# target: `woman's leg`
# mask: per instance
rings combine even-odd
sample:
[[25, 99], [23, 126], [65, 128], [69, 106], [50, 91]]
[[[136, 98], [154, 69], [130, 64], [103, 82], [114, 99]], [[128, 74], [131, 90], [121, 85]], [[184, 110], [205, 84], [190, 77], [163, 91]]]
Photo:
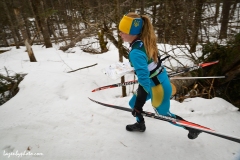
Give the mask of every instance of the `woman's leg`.
[[[172, 89], [171, 84], [169, 80], [165, 80], [165, 81], [158, 85], [152, 88], [152, 94], [151, 98], [152, 100], [152, 104], [156, 112], [161, 115], [175, 118], [179, 119], [183, 119], [181, 117], [174, 114], [170, 112], [170, 98], [172, 93]], [[171, 123], [172, 124], [182, 127], [182, 126]]]
[[[150, 94], [148, 94], [144, 91], [143, 87], [139, 85], [138, 89], [134, 94], [129, 102], [130, 107], [133, 109], [137, 106], [138, 106], [142, 107], [145, 103], [145, 102], [151, 98]], [[137, 122], [145, 121], [144, 120], [144, 119], [142, 115], [136, 117]]]
[[172, 93], [172, 89], [170, 81], [167, 79], [160, 84], [156, 86], [152, 87], [152, 93], [151, 98], [153, 107], [155, 108], [160, 115], [175, 117], [175, 115], [171, 113], [170, 112], [170, 98]]

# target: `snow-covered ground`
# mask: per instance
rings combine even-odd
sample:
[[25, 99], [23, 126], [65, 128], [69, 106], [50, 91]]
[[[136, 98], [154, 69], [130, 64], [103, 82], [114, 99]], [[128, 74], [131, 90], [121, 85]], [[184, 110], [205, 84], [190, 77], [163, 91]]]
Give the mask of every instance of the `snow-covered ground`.
[[[128, 97], [121, 98], [121, 88], [116, 88], [95, 92], [91, 92], [94, 88], [118, 82], [120, 80], [112, 80], [102, 74], [101, 69], [110, 64], [118, 61], [118, 54], [117, 50], [113, 48], [107, 53], [95, 55], [82, 52], [79, 48], [73, 48], [76, 53], [64, 53], [54, 48], [46, 49], [39, 46], [33, 46], [33, 51], [38, 62], [30, 62], [24, 47], [20, 49], [11, 48], [11, 50], [0, 55], [0, 73], [5, 74], [4, 66], [12, 73], [27, 73], [27, 75], [20, 84], [20, 91], [15, 97], [0, 107], [0, 159], [27, 159], [31, 160], [35, 159], [52, 160], [123, 160], [133, 160], [137, 159], [146, 160], [154, 160], [158, 159], [165, 160], [240, 160], [240, 144], [210, 135], [202, 132], [196, 140], [189, 140], [187, 137], [187, 131], [181, 128], [162, 121], [149, 118], [145, 118], [147, 130], [143, 133], [132, 133], [125, 130], [127, 124], [135, 123], [135, 119], [130, 113], [109, 108], [104, 107], [90, 101], [88, 97], [107, 103], [128, 107], [128, 102], [131, 97], [132, 86], [127, 86]], [[171, 99], [171, 111], [187, 120], [203, 125], [224, 133], [236, 136], [240, 136], [240, 112], [238, 112], [236, 107], [220, 98], [207, 99], [199, 98], [186, 99], [183, 104]], [[91, 65], [97, 63], [98, 65], [71, 73], [67, 73], [68, 71]], [[144, 110], [153, 112], [150, 102], [146, 102]], [[132, 75], [128, 75], [127, 80], [133, 79]]]

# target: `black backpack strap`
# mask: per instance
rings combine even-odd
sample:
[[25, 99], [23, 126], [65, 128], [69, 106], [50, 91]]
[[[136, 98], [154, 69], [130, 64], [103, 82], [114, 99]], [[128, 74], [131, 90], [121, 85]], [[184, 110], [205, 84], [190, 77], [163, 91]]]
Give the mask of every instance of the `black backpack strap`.
[[153, 81], [156, 87], [159, 83], [160, 84], [159, 80], [158, 80], [157, 76], [159, 74], [163, 71], [164, 67], [162, 66], [162, 62], [166, 59], [170, 57], [169, 55], [161, 59], [160, 55], [159, 57], [158, 55], [158, 62], [157, 66], [154, 70], [150, 71], [150, 75], [154, 73], [156, 70], [161, 69], [158, 74], [150, 79], [154, 80]]
[[[170, 56], [169, 55], [161, 59], [161, 56], [158, 56], [158, 63], [162, 63], [165, 59], [169, 58]], [[161, 65], [162, 64], [160, 64], [160, 65]]]

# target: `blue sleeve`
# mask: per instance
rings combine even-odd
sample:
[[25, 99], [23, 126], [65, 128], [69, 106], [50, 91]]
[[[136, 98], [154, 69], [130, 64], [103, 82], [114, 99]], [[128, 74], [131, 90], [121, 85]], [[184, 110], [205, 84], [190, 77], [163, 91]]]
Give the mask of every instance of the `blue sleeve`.
[[145, 53], [140, 50], [136, 49], [133, 49], [129, 54], [129, 58], [133, 66], [135, 71], [138, 78], [138, 80], [139, 84], [143, 87], [146, 92], [149, 93], [150, 91], [150, 83], [148, 67], [148, 59]]

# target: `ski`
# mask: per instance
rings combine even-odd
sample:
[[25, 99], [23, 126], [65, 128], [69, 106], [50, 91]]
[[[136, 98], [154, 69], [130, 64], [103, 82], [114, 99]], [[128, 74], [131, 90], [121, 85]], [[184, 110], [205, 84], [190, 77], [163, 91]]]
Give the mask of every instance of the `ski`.
[[170, 76], [168, 77], [172, 77], [180, 74], [186, 73], [191, 71], [196, 70], [200, 68], [202, 68], [215, 64], [219, 62], [218, 60], [216, 61], [209, 62], [203, 63], [201, 63], [196, 66], [185, 68], [179, 71], [178, 70], [174, 72], [172, 72], [168, 74]]
[[[218, 63], [220, 61], [214, 61], [212, 62], [202, 63], [197, 66], [191, 67], [178, 71], [172, 72], [168, 74], [171, 80], [172, 79], [182, 79], [180, 78], [175, 78], [174, 76], [184, 73], [185, 73], [205, 67]], [[104, 86], [97, 88], [91, 91], [94, 92], [99, 91], [101, 90], [113, 88], [125, 86], [130, 85], [136, 84], [139, 82], [136, 80], [131, 80], [133, 81], [129, 81], [122, 83], [118, 83]], [[219, 77], [214, 77], [217, 78], [226, 78], [223, 76]], [[186, 78], [185, 79], [192, 79], [190, 78]], [[185, 78], [183, 76], [182, 80], [183, 79]], [[194, 79], [194, 77], [191, 78]], [[196, 77], [195, 79], [197, 79]], [[200, 77], [199, 78], [200, 80]]]
[[94, 92], [106, 89], [114, 88], [124, 86], [136, 84], [138, 83], [138, 80], [131, 80], [133, 81], [129, 81], [122, 83], [118, 83], [104, 86], [97, 88], [91, 91]]
[[[176, 118], [159, 115], [154, 114], [156, 113], [147, 112], [143, 111], [142, 115], [146, 117], [152, 118], [164, 121], [169, 122], [180, 125], [184, 127], [186, 127], [194, 129], [205, 133], [219, 137], [225, 139], [235, 142], [240, 143], [240, 138], [225, 134], [214, 131], [214, 130], [204, 126], [194, 123], [187, 121], [183, 119], [176, 119]], [[122, 110], [123, 111], [132, 112], [132, 109], [120, 106], [113, 105], [100, 102], [92, 99], [88, 97], [90, 100], [96, 103], [106, 107]]]
[[[113, 88], [118, 87], [130, 85], [135, 84], [139, 83], [138, 82], [137, 80], [132, 80], [134, 81], [129, 81], [122, 83], [118, 83], [104, 86], [97, 88], [91, 91], [94, 92], [99, 91], [101, 90]], [[225, 78], [225, 76], [213, 76], [209, 77], [170, 77], [171, 81], [173, 79], [183, 80], [198, 79], [206, 79], [221, 78]]]
[[225, 76], [210, 76], [206, 77], [170, 77], [171, 81], [173, 79], [185, 80], [194, 79], [212, 79], [221, 78], [225, 78]]

